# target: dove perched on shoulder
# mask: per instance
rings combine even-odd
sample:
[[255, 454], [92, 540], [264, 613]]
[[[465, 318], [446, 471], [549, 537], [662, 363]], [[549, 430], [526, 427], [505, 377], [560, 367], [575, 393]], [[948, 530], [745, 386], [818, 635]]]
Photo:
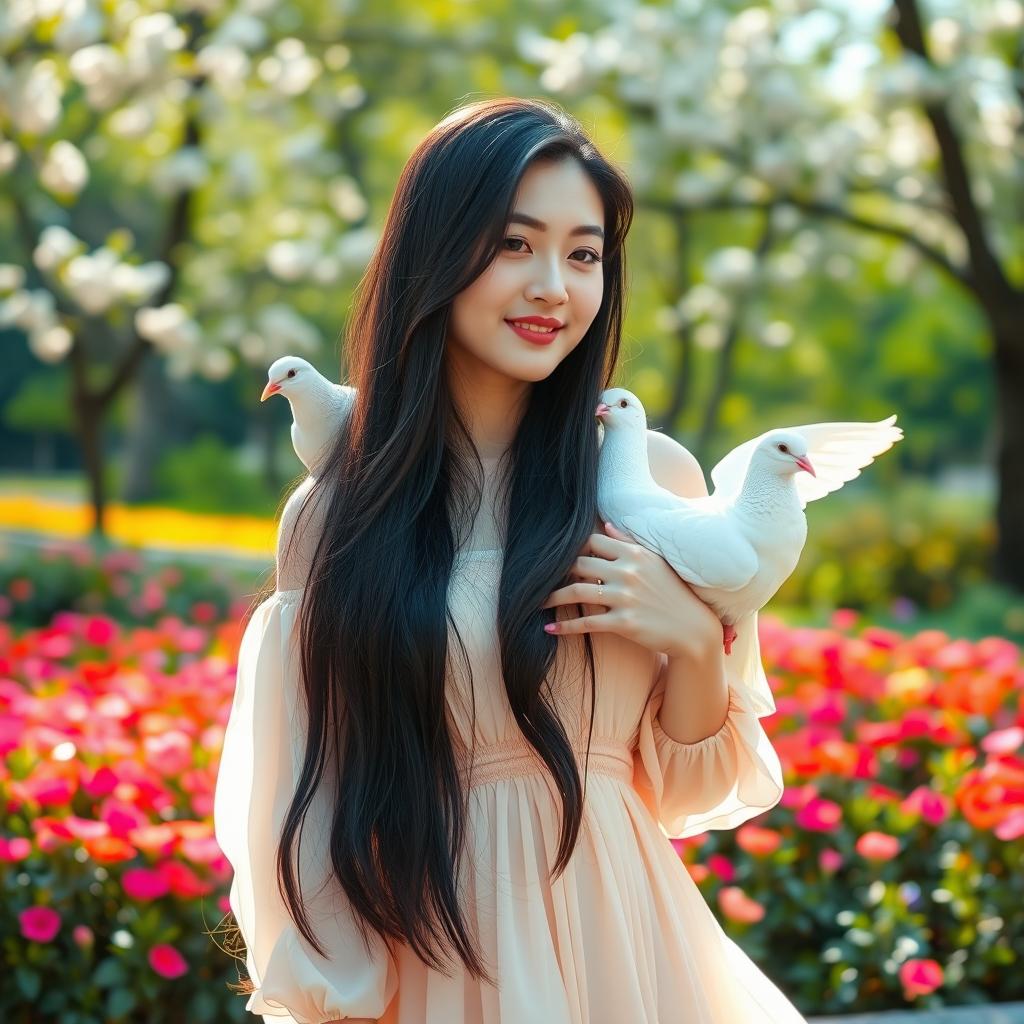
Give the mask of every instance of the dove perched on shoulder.
[[715, 490], [710, 496], [684, 498], [658, 485], [651, 475], [647, 454], [647, 419], [640, 399], [624, 388], [604, 390], [596, 412], [605, 429], [599, 457], [597, 504], [601, 517], [629, 534], [637, 543], [661, 555], [722, 621], [726, 655], [737, 645], [736, 669], [750, 687], [761, 717], [775, 712], [775, 703], [761, 662], [756, 615], [796, 568], [807, 534], [805, 504], [840, 488], [904, 435], [893, 415], [883, 421], [822, 423], [770, 430], [733, 449], [710, 471]]
[[300, 357], [285, 356], [272, 363], [268, 372], [268, 382], [261, 395], [261, 402], [275, 394], [282, 394], [290, 402], [293, 418], [291, 437], [295, 452], [310, 473], [314, 474], [314, 467], [326, 456], [338, 433], [346, 422], [355, 401], [356, 389], [352, 386], [335, 384], [326, 378], [308, 362]]

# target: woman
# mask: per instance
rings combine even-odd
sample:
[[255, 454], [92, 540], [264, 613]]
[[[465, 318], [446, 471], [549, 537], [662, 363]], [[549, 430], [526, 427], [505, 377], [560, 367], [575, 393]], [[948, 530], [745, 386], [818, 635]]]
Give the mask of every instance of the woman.
[[[777, 804], [783, 790], [779, 763], [738, 679], [727, 679], [719, 621], [661, 559], [596, 521], [597, 405], [618, 358], [623, 303], [624, 241], [634, 210], [628, 184], [561, 109], [543, 101], [502, 99], [468, 104], [445, 118], [416, 149], [403, 172], [378, 247], [360, 288], [348, 340], [355, 409], [324, 465], [292, 494], [280, 518], [276, 590], [259, 605], [245, 630], [217, 785], [216, 836], [235, 871], [230, 902], [247, 949], [249, 1010], [273, 1020], [450, 1024], [803, 1021], [798, 1011], [721, 930], [667, 838], [735, 825]], [[698, 465], [676, 441], [650, 432], [650, 462], [656, 479], [681, 494], [707, 493]]]

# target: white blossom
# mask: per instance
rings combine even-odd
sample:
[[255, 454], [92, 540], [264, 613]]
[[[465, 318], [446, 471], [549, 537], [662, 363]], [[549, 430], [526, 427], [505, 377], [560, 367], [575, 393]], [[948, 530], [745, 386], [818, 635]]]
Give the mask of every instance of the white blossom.
[[123, 139], [140, 139], [150, 134], [155, 129], [158, 113], [158, 102], [155, 96], [150, 95], [143, 97], [114, 111], [107, 122], [112, 134]]
[[199, 353], [198, 368], [199, 373], [208, 380], [217, 381], [227, 379], [235, 369], [235, 362], [228, 350], [220, 346], [202, 348]]
[[8, 172], [14, 167], [17, 162], [18, 156], [18, 149], [15, 143], [9, 140], [0, 140], [0, 174]]
[[327, 199], [330, 205], [341, 219], [352, 222], [363, 219], [368, 211], [368, 204], [366, 199], [362, 194], [353, 178], [346, 175], [335, 179], [327, 185]]
[[139, 265], [124, 263], [119, 264], [113, 273], [113, 284], [121, 299], [134, 305], [139, 305], [151, 300], [170, 281], [170, 267], [162, 261], [152, 261]]
[[296, 281], [305, 276], [321, 253], [320, 246], [310, 239], [297, 240], [286, 239], [273, 243], [266, 252], [265, 260], [267, 268], [277, 278], [284, 281]]
[[114, 47], [106, 44], [97, 44], [79, 49], [69, 59], [68, 66], [72, 75], [85, 89], [86, 102], [95, 110], [106, 110], [113, 106], [121, 97], [127, 85], [125, 63], [120, 54]]
[[17, 290], [23, 286], [25, 279], [25, 273], [24, 268], [16, 264], [0, 264], [0, 292], [8, 293]]
[[792, 325], [785, 321], [777, 320], [762, 325], [756, 334], [758, 340], [767, 347], [774, 348], [780, 348], [788, 346], [793, 341], [794, 331]]
[[49, 225], [40, 232], [39, 240], [33, 252], [33, 261], [38, 269], [45, 273], [51, 273], [74, 256], [86, 251], [86, 244], [61, 225]]
[[243, 11], [234, 11], [218, 25], [211, 35], [211, 42], [218, 47], [236, 47], [252, 53], [265, 45], [267, 37], [266, 23], [261, 19]]
[[34, 63], [25, 62], [17, 66], [13, 74], [4, 84], [4, 102], [12, 121], [19, 130], [31, 135], [43, 135], [51, 131], [59, 121], [64, 88], [58, 73], [56, 62], [47, 57]]
[[182, 305], [178, 303], [171, 303], [158, 307], [145, 307], [136, 311], [134, 318], [135, 328], [140, 337], [148, 341], [163, 353], [170, 355], [190, 352], [199, 348], [202, 341], [202, 333], [199, 326]]
[[53, 364], [62, 361], [70, 351], [73, 343], [73, 338], [70, 331], [61, 324], [54, 324], [40, 331], [31, 331], [28, 336], [28, 346], [31, 352], [39, 359], [44, 362]]
[[319, 349], [321, 342], [320, 335], [316, 327], [302, 317], [291, 307], [282, 303], [273, 303], [260, 309], [256, 316], [256, 328], [263, 337], [272, 340], [274, 358], [292, 352], [315, 354]]
[[168, 65], [171, 55], [181, 50], [186, 44], [186, 34], [169, 13], [162, 11], [134, 18], [131, 22], [125, 44], [125, 60], [128, 71], [133, 81], [142, 82], [158, 78]]
[[59, 195], [77, 195], [89, 181], [89, 168], [84, 156], [71, 142], [61, 140], [54, 143], [49, 149], [39, 173], [39, 180], [42, 186], [52, 193]]
[[0, 305], [0, 323], [9, 326], [17, 326], [28, 332], [42, 332], [57, 323], [55, 308], [55, 299], [52, 293], [45, 289], [33, 289], [16, 291]]
[[206, 156], [200, 148], [195, 146], [183, 146], [159, 164], [153, 172], [151, 180], [155, 190], [163, 196], [170, 196], [182, 191], [198, 188], [207, 180], [209, 168]]
[[748, 248], [731, 246], [719, 249], [713, 252], [706, 258], [704, 267], [705, 276], [710, 283], [724, 290], [743, 288], [753, 281], [756, 271], [756, 263], [754, 255]]
[[293, 97], [305, 93], [319, 76], [322, 69], [319, 59], [309, 56], [301, 40], [294, 38], [289, 38], [279, 41], [272, 55], [266, 57], [259, 62], [258, 72], [262, 80], [274, 89], [279, 95]]
[[80, 307], [92, 315], [102, 314], [113, 306], [118, 297], [112, 274], [120, 261], [119, 255], [112, 248], [101, 246], [89, 254], [77, 255], [69, 261], [64, 270], [63, 283]]
[[197, 56], [197, 66], [215, 85], [224, 94], [233, 97], [241, 96], [251, 70], [251, 62], [249, 57], [240, 46], [223, 43], [215, 43], [202, 47]]
[[105, 22], [102, 14], [91, 0], [61, 0], [58, 24], [53, 34], [53, 41], [56, 47], [65, 53], [70, 53], [95, 42], [103, 36], [105, 29]]

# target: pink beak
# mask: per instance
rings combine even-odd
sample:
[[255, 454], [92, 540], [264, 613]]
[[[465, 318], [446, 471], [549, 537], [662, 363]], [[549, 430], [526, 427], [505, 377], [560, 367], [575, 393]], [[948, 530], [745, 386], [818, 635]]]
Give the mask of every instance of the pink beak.
[[808, 457], [795, 457], [795, 460], [798, 466], [812, 475], [816, 477], [816, 473]]
[[604, 402], [600, 402], [597, 407], [594, 415], [600, 418], [605, 414], [611, 411], [611, 407]]
[[260, 402], [264, 401], [274, 394], [278, 393], [281, 389], [280, 385], [274, 382], [268, 382], [261, 395]]

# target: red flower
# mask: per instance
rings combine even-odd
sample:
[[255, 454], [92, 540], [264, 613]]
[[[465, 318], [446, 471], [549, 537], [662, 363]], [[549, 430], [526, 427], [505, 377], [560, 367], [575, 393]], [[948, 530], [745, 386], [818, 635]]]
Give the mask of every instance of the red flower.
[[899, 977], [904, 989], [905, 998], [912, 999], [919, 995], [926, 995], [931, 993], [943, 983], [943, 973], [941, 965], [933, 959], [911, 959], [906, 961], [900, 966]]

